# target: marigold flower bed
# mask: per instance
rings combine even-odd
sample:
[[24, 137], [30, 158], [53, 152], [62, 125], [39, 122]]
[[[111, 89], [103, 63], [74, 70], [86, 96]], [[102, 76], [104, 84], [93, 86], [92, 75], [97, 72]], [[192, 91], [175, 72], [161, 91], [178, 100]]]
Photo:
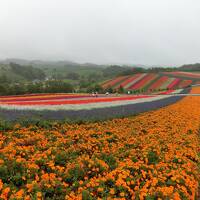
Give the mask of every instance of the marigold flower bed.
[[[156, 111], [145, 113], [134, 117], [95, 123], [81, 124], [66, 124], [60, 125], [55, 123], [49, 128], [40, 128], [36, 126], [24, 127], [17, 125], [10, 131], [0, 131], [0, 199], [7, 199], [98, 199], [193, 199], [197, 198], [199, 175], [199, 148], [200, 142], [199, 137], [200, 115], [200, 97], [186, 97], [180, 101], [174, 104]], [[194, 88], [193, 93], [200, 92], [200, 88]]]

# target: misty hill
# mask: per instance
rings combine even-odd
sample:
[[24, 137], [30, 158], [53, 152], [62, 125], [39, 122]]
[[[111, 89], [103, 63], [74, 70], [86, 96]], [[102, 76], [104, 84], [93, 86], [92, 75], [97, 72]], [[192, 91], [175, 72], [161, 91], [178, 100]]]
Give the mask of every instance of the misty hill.
[[[70, 61], [50, 61], [34, 60], [30, 60], [20, 59], [10, 58], [12, 59], [8, 59], [0, 61], [0, 64], [6, 66], [4, 65], [9, 65], [10, 63], [14, 63], [19, 65], [23, 67], [31, 66], [35, 68], [39, 69], [43, 71], [47, 77], [54, 77], [64, 79], [62, 78], [68, 77], [69, 79], [70, 74], [75, 73], [79, 75], [80, 77], [85, 76], [91, 76], [89, 75], [99, 76], [103, 78], [103, 79], [110, 78], [114, 77], [124, 72], [125, 73], [126, 71], [131, 69], [132, 68], [128, 66], [110, 65], [101, 65], [90, 63], [78, 63]], [[27, 68], [23, 68], [24, 71], [25, 70]]]
[[70, 67], [74, 66], [91, 67], [106, 67], [106, 65], [99, 65], [91, 63], [79, 63], [71, 61], [65, 60], [58, 61], [54, 61], [36, 60], [30, 60], [22, 59], [10, 58], [8, 59], [2, 60], [1, 59], [0, 64], [4, 64], [15, 63], [21, 65], [27, 66], [40, 67], [50, 67], [48, 68], [55, 67], [65, 67], [70, 66]]
[[181, 70], [188, 71], [200, 71], [200, 63], [195, 63], [197, 64], [187, 64], [180, 67]]
[[31, 66], [24, 66], [14, 63], [10, 63], [9, 65], [5, 64], [1, 64], [0, 67], [0, 74], [1, 78], [3, 76], [7, 77], [8, 80], [12, 82], [27, 81], [32, 81], [38, 79], [36, 80], [41, 80], [45, 79], [45, 74], [43, 70], [36, 68], [35, 68]]
[[0, 63], [3, 64], [15, 63], [21, 65], [28, 66], [32, 65], [33, 66], [44, 66], [46, 65], [50, 67], [51, 66], [63, 66], [67, 64], [72, 65], [77, 65], [77, 63], [68, 61], [50, 61], [34, 60], [19, 59], [15, 58], [8, 58], [10, 59], [1, 60]]
[[9, 65], [9, 63], [15, 63], [22, 66], [31, 66], [35, 68], [38, 68], [45, 72], [46, 76], [49, 77], [55, 76], [58, 77], [63, 78], [61, 77], [65, 76], [70, 73], [77, 73], [81, 76], [86, 76], [93, 73], [98, 74], [102, 74], [103, 69], [104, 69], [108, 66], [104, 65], [99, 65], [91, 63], [79, 63], [68, 61], [50, 61], [34, 60], [16, 59], [11, 58], [13, 59], [8, 59], [0, 61], [0, 64], [7, 65]]
[[[130, 75], [138, 73], [156, 73], [170, 71], [200, 71], [200, 64], [194, 64], [184, 65], [179, 68], [164, 68], [156, 66], [157, 67], [149, 67], [142, 65], [136, 65], [132, 66], [124, 65], [101, 65], [90, 63], [79, 63], [65, 60], [61, 61], [52, 61], [34, 60], [30, 60], [10, 58], [5, 60], [0, 61], [0, 74], [5, 73], [10, 77], [15, 80], [20, 80], [18, 79], [26, 80], [43, 79], [45, 76], [49, 78], [61, 79], [73, 80], [83, 79], [83, 77], [88, 78], [89, 76], [89, 80], [97, 78], [97, 81], [101, 81], [118, 76], [125, 75]], [[18, 65], [16, 68], [14, 64], [10, 66], [10, 62], [11, 63]]]

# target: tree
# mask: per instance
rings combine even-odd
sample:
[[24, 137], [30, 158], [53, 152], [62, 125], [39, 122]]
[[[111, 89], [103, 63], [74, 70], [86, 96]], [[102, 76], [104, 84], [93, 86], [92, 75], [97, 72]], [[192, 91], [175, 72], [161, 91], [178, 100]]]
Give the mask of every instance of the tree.
[[0, 75], [0, 83], [4, 83], [2, 84], [7, 83], [9, 82], [8, 78], [5, 74], [1, 74], [3, 75]]
[[79, 80], [80, 79], [80, 75], [79, 74], [74, 72], [71, 72], [67, 74], [66, 77], [68, 79], [75, 80]]
[[5, 95], [7, 91], [5, 85], [0, 85], [0, 95]]
[[125, 91], [123, 87], [122, 86], [121, 84], [118, 90], [119, 93], [124, 93]]
[[87, 89], [87, 92], [95, 92], [102, 93], [103, 92], [103, 88], [99, 85], [97, 84], [93, 86], [92, 86]]

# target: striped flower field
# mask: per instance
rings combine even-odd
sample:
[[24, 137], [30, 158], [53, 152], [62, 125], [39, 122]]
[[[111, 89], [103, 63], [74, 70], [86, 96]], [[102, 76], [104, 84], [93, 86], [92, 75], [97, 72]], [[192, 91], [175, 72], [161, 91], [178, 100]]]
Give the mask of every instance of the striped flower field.
[[182, 90], [169, 90], [168, 92], [164, 92], [156, 94], [148, 95], [107, 95], [109, 96], [103, 95], [98, 95], [98, 98], [88, 94], [45, 94], [37, 95], [39, 94], [34, 95], [12, 96], [4, 96], [0, 97], [0, 108], [12, 109], [16, 109], [16, 110], [20, 109], [39, 110], [62, 110], [60, 109], [69, 110], [76, 110], [109, 107], [123, 105], [144, 102], [153, 101], [166, 98], [168, 97], [167, 94], [174, 93], [178, 93]]
[[123, 76], [117, 77], [102, 84], [102, 88], [107, 89], [112, 88], [113, 90], [117, 90], [120, 88], [131, 91], [138, 91], [149, 92], [161, 90], [176, 89], [186, 88], [187, 87], [200, 81], [200, 74], [196, 73], [180, 72], [165, 72], [163, 73], [157, 73], [159, 74], [151, 73], [146, 73], [136, 74], [128, 76]]
[[182, 98], [181, 96], [176, 96], [172, 94], [183, 92], [184, 93], [188, 91], [181, 90], [170, 90], [162, 92], [153, 93], [150, 95], [101, 95], [101, 94], [97, 97], [87, 94], [51, 94], [31, 95], [0, 97], [0, 117], [9, 121], [22, 120], [37, 118], [41, 118], [47, 120], [68, 120], [73, 121], [82, 120], [86, 121], [89, 120], [100, 120], [133, 115], [138, 113], [160, 108], [175, 102]]

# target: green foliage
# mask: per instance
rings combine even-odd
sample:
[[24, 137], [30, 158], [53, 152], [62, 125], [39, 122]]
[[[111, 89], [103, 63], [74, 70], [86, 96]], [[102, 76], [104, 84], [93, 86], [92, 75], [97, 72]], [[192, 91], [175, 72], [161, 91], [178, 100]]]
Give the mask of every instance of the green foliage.
[[127, 71], [132, 69], [130, 67], [122, 66], [124, 67], [117, 65], [112, 65], [108, 67], [103, 70], [103, 76], [106, 77], [114, 77], [125, 73]]
[[14, 125], [10, 122], [4, 120], [0, 120], [0, 131], [5, 131], [12, 130]]
[[65, 166], [68, 159], [68, 155], [67, 152], [63, 151], [61, 152], [57, 154], [56, 153], [55, 159], [55, 163], [56, 165]]
[[10, 183], [18, 187], [24, 184], [24, 180], [22, 178], [23, 174], [24, 176], [26, 172], [26, 169], [23, 163], [15, 162], [17, 161], [13, 160], [11, 161], [7, 161], [6, 160], [5, 165], [0, 166], [0, 176], [3, 182], [6, 183]]
[[28, 80], [36, 80], [34, 79], [43, 80], [45, 78], [45, 74], [42, 70], [37, 68], [33, 68], [32, 66], [22, 66], [18, 64], [14, 63], [10, 63], [10, 66], [13, 72], [19, 75]]
[[69, 72], [66, 76], [67, 79], [75, 80], [79, 80], [80, 79], [80, 75], [78, 73], [74, 72]]
[[157, 152], [149, 151], [147, 156], [148, 160], [148, 164], [157, 164], [159, 162], [159, 158], [157, 154], [155, 153]]
[[82, 200], [93, 200], [93, 198], [90, 194], [89, 191], [85, 190], [83, 190], [82, 195]]
[[184, 65], [180, 67], [182, 69], [180, 70], [189, 71], [200, 71], [200, 63], [195, 63], [197, 64], [190, 64]]
[[68, 171], [68, 174], [66, 178], [65, 179], [66, 182], [71, 184], [72, 183], [83, 179], [85, 175], [85, 173], [84, 169], [83, 169], [78, 165], [76, 165], [76, 166]]
[[67, 83], [63, 81], [57, 80], [53, 80], [55, 81], [49, 81], [45, 83], [45, 86], [44, 91], [48, 93], [63, 93], [72, 92], [74, 90], [73, 86], [69, 83]]
[[111, 170], [113, 170], [117, 167], [117, 163], [115, 157], [111, 154], [108, 155], [103, 153], [102, 154], [100, 158], [106, 162], [107, 165], [108, 163], [108, 165]]

